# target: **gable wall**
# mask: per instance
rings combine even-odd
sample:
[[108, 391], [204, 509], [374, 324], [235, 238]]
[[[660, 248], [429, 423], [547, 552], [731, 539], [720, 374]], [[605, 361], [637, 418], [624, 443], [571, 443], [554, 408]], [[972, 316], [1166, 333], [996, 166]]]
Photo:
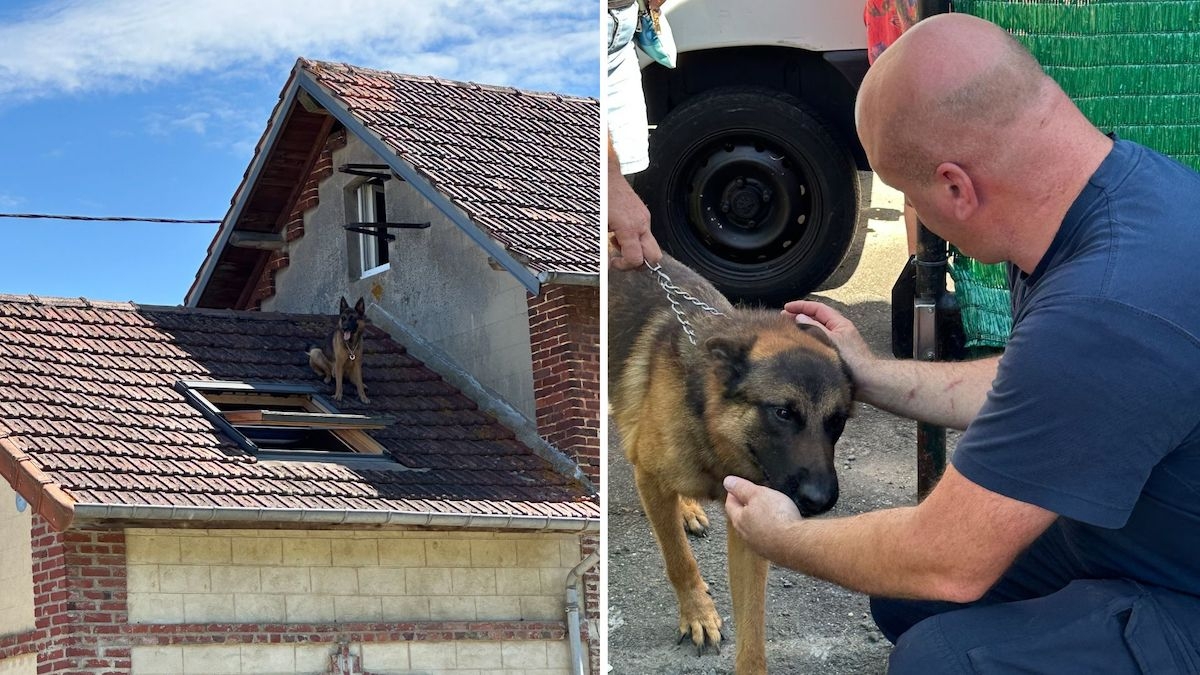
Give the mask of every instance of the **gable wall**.
[[[260, 279], [256, 293], [262, 309], [270, 311], [333, 314], [342, 295], [352, 303], [360, 296], [379, 305], [449, 357], [528, 418], [534, 419], [535, 410], [525, 289], [508, 272], [492, 269], [484, 252], [452, 222], [403, 181], [394, 178], [386, 183], [388, 219], [393, 222], [432, 222], [431, 228], [393, 231], [398, 239], [390, 244], [390, 270], [361, 279], [356, 277], [356, 250], [353, 236], [341, 227], [357, 219], [353, 205], [353, 187], [364, 179], [332, 170], [346, 163], [382, 164], [382, 160], [353, 135], [343, 147], [329, 145], [330, 155], [319, 160], [309, 181], [320, 181], [314, 197], [310, 182], [287, 229], [290, 242], [286, 253], [274, 253]], [[364, 373], [369, 388], [370, 363]]]

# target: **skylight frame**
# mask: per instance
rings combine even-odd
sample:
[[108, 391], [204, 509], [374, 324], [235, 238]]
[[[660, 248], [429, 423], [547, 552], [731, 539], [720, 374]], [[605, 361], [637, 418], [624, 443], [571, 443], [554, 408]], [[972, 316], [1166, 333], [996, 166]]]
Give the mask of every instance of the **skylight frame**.
[[[394, 462], [382, 446], [365, 431], [385, 428], [396, 421], [391, 417], [342, 413], [313, 386], [305, 384], [207, 380], [178, 380], [174, 387], [208, 420], [224, 432], [245, 451], [265, 459], [344, 462], [348, 460], [371, 459]], [[256, 428], [256, 426], [313, 430], [327, 432], [340, 443], [347, 447], [346, 451], [318, 449], [289, 450], [262, 447], [238, 427]], [[222, 411], [221, 402], [240, 405], [261, 403], [303, 408], [305, 412], [298, 414], [271, 410], [267, 407], [256, 410]], [[288, 418], [289, 422], [272, 424]]]

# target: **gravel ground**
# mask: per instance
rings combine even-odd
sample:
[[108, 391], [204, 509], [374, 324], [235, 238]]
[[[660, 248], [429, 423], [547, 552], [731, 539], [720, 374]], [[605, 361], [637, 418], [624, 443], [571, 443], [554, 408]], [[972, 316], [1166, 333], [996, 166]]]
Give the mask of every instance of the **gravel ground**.
[[[732, 674], [736, 635], [725, 568], [725, 519], [720, 504], [707, 505], [711, 525], [709, 537], [691, 540], [696, 556], [730, 635], [721, 653], [698, 656], [690, 643], [676, 645], [677, 608], [660, 555], [633, 488], [631, 468], [611, 427], [608, 434], [607, 609], [607, 658], [611, 673], [623, 675], [660, 674]], [[770, 672], [868, 675], [885, 672], [891, 646], [876, 629], [869, 616], [867, 597], [791, 571], [773, 567], [768, 580], [767, 621], [767, 655]], [[915, 424], [859, 403], [837, 448], [841, 498], [831, 517], [915, 503]], [[843, 286], [815, 294], [851, 318], [878, 354], [890, 352], [890, 289], [906, 257], [899, 194], [864, 175], [868, 228], [859, 267]]]

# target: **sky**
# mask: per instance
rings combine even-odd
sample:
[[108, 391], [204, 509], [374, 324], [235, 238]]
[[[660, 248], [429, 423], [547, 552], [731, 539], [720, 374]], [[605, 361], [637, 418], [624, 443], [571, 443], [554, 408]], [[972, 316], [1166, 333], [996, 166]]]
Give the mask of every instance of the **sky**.
[[[213, 220], [223, 219], [297, 57], [304, 57], [410, 74], [599, 98], [599, 9], [596, 3], [579, 0], [195, 0], [0, 0], [0, 213]], [[182, 304], [219, 225], [211, 224], [88, 222], [0, 217], [0, 293], [71, 297], [165, 305]]]

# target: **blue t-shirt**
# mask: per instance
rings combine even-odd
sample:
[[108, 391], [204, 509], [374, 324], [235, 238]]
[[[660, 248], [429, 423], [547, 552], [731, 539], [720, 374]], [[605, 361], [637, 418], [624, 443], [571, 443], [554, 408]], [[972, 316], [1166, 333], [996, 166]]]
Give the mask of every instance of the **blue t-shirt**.
[[1188, 593], [1200, 593], [1200, 174], [1141, 145], [1119, 140], [1069, 210], [1048, 251], [1031, 275], [1011, 267], [1014, 327], [986, 403], [959, 442], [952, 462], [961, 474], [987, 489], [1061, 514], [1058, 523], [1087, 578], [1124, 577]]

